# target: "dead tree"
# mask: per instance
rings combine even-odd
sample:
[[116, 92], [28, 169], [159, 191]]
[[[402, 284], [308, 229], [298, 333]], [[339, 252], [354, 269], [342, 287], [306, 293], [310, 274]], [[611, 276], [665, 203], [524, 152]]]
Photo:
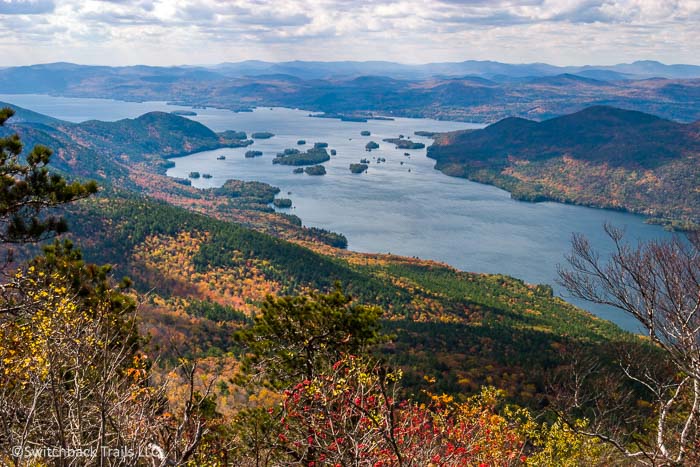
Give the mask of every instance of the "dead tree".
[[[568, 258], [570, 268], [559, 270], [560, 282], [573, 296], [595, 303], [613, 307], [635, 318], [651, 341], [660, 351], [663, 361], [647, 360], [643, 362], [621, 362], [621, 377], [627, 378], [649, 391], [655, 402], [653, 436], [643, 442], [623, 442], [613, 434], [605, 432], [598, 423], [591, 423], [596, 428], [585, 434], [597, 437], [613, 445], [628, 457], [646, 465], [666, 465], [687, 462], [689, 453], [698, 441], [698, 411], [700, 407], [700, 243], [698, 235], [692, 234], [686, 238], [678, 236], [666, 241], [652, 241], [634, 246], [624, 241], [622, 230], [606, 225], [604, 229], [616, 247], [608, 259], [603, 260], [583, 236], [575, 235], [572, 242], [572, 252]], [[673, 369], [674, 375], [669, 378], [668, 373], [657, 371], [663, 364]]]

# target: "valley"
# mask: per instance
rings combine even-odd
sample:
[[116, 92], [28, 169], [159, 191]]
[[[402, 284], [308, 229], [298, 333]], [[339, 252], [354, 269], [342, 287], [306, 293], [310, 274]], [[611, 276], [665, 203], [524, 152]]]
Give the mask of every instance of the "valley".
[[[645, 224], [641, 217], [614, 211], [592, 209], [555, 203], [531, 203], [514, 201], [507, 192], [489, 186], [445, 176], [433, 168], [434, 161], [425, 156], [426, 150], [412, 150], [410, 158], [392, 143], [382, 143], [380, 148], [369, 153], [364, 150], [365, 142], [412, 134], [419, 129], [443, 132], [476, 125], [416, 119], [372, 120], [366, 123], [310, 118], [305, 111], [260, 108], [251, 113], [233, 113], [225, 110], [199, 109], [195, 118], [218, 132], [234, 129], [249, 133], [272, 130], [276, 137], [257, 141], [248, 148], [222, 148], [167, 160], [170, 168], [160, 169], [166, 161], [131, 166], [128, 181], [145, 194], [209, 215], [230, 220], [282, 238], [307, 240], [318, 239], [335, 245], [345, 243], [326, 232], [337, 232], [347, 238], [348, 249], [360, 252], [393, 254], [439, 261], [465, 271], [510, 275], [534, 284], [550, 284], [558, 295], [564, 292], [555, 282], [557, 265], [562, 264], [574, 232], [585, 233], [603, 253], [611, 250], [602, 230], [603, 223], [609, 222], [627, 229], [631, 239], [642, 240], [669, 237], [661, 228]], [[320, 140], [338, 151], [326, 164], [328, 173], [322, 177], [298, 176], [290, 168], [271, 163], [277, 153], [291, 147], [311, 147]], [[54, 115], [77, 120], [90, 112], [103, 116], [113, 107], [115, 117], [124, 117], [148, 110], [148, 105], [106, 100], [88, 100], [72, 99], [67, 107], [63, 98], [43, 97], [44, 110], [53, 108]], [[294, 209], [279, 209], [280, 215], [271, 211], [269, 194], [261, 199], [237, 195], [234, 201], [197, 188], [219, 188], [229, 179], [262, 182], [280, 188], [279, 197], [292, 198]], [[613, 320], [625, 329], [636, 329], [631, 319], [614, 311], [572, 300], [602, 317]], [[213, 174], [212, 178], [192, 180], [192, 188], [176, 184], [173, 177], [186, 178], [193, 171]], [[347, 166], [369, 156], [369, 170], [361, 177], [353, 177]], [[263, 152], [264, 156], [248, 159], [243, 155], [252, 148]], [[429, 137], [411, 136], [415, 141], [430, 144]], [[28, 95], [23, 97], [29, 105], [38, 98]], [[371, 157], [388, 159], [386, 163], [377, 163]], [[305, 146], [296, 145], [300, 138], [305, 138]], [[157, 176], [166, 170], [170, 177]], [[297, 221], [308, 227], [300, 230]], [[371, 129], [369, 137], [360, 134]], [[163, 108], [153, 102], [153, 109]]]

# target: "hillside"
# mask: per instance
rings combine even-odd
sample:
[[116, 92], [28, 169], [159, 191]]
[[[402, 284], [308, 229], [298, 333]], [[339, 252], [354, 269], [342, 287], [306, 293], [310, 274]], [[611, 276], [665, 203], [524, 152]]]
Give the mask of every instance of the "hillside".
[[238, 147], [249, 142], [229, 139], [215, 133], [204, 125], [186, 118], [163, 112], [151, 112], [134, 119], [125, 119], [114, 122], [88, 121], [77, 124], [56, 119], [9, 104], [0, 102], [0, 107], [9, 107], [16, 111], [16, 117], [7, 126], [0, 129], [0, 136], [17, 132], [24, 142], [27, 149], [41, 143], [55, 150], [51, 165], [62, 171], [83, 177], [91, 177], [106, 183], [129, 184], [129, 173], [139, 164], [149, 165], [155, 173], [163, 173], [168, 165], [166, 158], [181, 156], [195, 152], [226, 147]]
[[[237, 350], [230, 331], [241, 327], [258, 309], [267, 294], [281, 295], [303, 293], [311, 290], [330, 291], [337, 280], [360, 303], [376, 304], [384, 308], [384, 327], [395, 336], [394, 341], [383, 350], [406, 370], [405, 381], [413, 391], [423, 386], [426, 373], [438, 379], [435, 388], [453, 393], [473, 393], [486, 381], [506, 389], [510, 399], [536, 406], [547, 374], [566, 364], [561, 351], [581, 351], [612, 355], [614, 343], [632, 339], [611, 323], [596, 318], [552, 296], [549, 286], [534, 286], [506, 276], [466, 273], [439, 263], [395, 256], [356, 253], [300, 242], [292, 243], [163, 203], [124, 194], [84, 202], [70, 211], [69, 221], [73, 227], [72, 237], [83, 246], [88, 260], [113, 264], [118, 275], [130, 275], [140, 291], [149, 291], [144, 327], [169, 357], [174, 349], [188, 355], [208, 355]], [[202, 309], [225, 311], [232, 318], [223, 320], [200, 315]]]
[[539, 122], [517, 118], [508, 118], [480, 130], [468, 130], [439, 135], [428, 151], [428, 156], [436, 160], [436, 168], [449, 175], [458, 176], [496, 185], [510, 191], [514, 198], [533, 201], [550, 200], [631, 211], [658, 218], [658, 222], [672, 222], [679, 227], [689, 227], [700, 223], [700, 170], [698, 164], [700, 157], [700, 124], [681, 124], [644, 113], [603, 106], [595, 106], [576, 113]]

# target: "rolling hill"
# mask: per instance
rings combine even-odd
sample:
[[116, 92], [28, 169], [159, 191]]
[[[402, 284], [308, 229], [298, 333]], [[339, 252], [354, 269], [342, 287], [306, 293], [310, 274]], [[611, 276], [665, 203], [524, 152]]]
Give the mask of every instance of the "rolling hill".
[[16, 131], [22, 138], [26, 147], [42, 144], [52, 148], [55, 154], [52, 161], [54, 167], [72, 174], [106, 181], [123, 180], [129, 174], [125, 164], [148, 163], [156, 166], [156, 172], [162, 173], [167, 162], [165, 158], [175, 157], [205, 150], [239, 146], [242, 142], [227, 139], [199, 123], [183, 117], [163, 112], [151, 112], [134, 119], [125, 119], [114, 122], [88, 121], [76, 124], [56, 119], [9, 104], [0, 102], [0, 107], [12, 107], [17, 113], [5, 128], [0, 129], [3, 135]]
[[688, 227], [700, 223], [700, 171], [698, 164], [700, 157], [700, 123], [682, 124], [644, 113], [605, 106], [594, 106], [576, 113], [539, 122], [518, 118], [507, 118], [480, 130], [460, 131], [439, 135], [428, 151], [428, 156], [436, 160], [436, 168], [447, 174], [494, 184], [510, 191], [514, 197], [533, 201], [552, 200], [637, 212]]

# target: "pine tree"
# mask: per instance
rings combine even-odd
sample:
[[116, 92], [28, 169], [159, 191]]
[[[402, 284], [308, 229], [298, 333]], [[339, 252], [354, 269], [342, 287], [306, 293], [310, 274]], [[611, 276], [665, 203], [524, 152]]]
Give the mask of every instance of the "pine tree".
[[[61, 217], [50, 213], [51, 209], [88, 196], [97, 192], [97, 184], [93, 181], [83, 183], [76, 181], [70, 183], [62, 176], [49, 170], [47, 166], [53, 153], [48, 147], [37, 145], [22, 158], [24, 148], [19, 136], [15, 134], [0, 139], [0, 243], [22, 243], [38, 241], [67, 230], [66, 221]], [[6, 121], [15, 114], [11, 108], [2, 108], [0, 112], [0, 126], [4, 126]]]

